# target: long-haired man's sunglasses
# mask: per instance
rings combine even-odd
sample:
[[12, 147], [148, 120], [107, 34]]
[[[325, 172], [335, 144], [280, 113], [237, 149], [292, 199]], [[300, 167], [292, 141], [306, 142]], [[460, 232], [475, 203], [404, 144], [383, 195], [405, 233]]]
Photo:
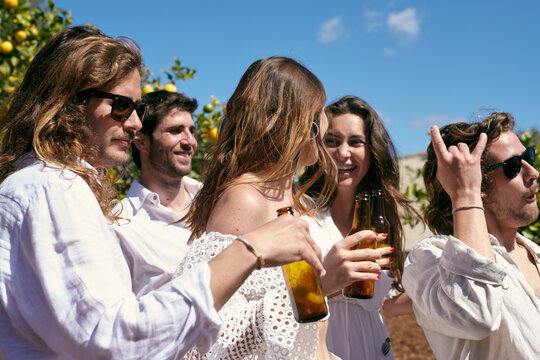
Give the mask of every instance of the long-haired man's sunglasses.
[[532, 166], [534, 166], [535, 160], [535, 144], [527, 148], [521, 155], [517, 155], [509, 158], [499, 163], [492, 165], [487, 168], [487, 172], [494, 170], [502, 166], [505, 176], [509, 179], [515, 178], [520, 172], [522, 164], [522, 159]]
[[112, 99], [111, 116], [115, 121], [124, 122], [129, 118], [134, 110], [136, 111], [141, 122], [144, 120], [144, 116], [148, 107], [148, 104], [134, 102], [131, 98], [124, 96], [110, 93], [95, 89], [89, 89], [77, 93], [76, 98], [80, 101], [86, 101], [87, 99], [92, 97], [97, 98], [105, 98]]

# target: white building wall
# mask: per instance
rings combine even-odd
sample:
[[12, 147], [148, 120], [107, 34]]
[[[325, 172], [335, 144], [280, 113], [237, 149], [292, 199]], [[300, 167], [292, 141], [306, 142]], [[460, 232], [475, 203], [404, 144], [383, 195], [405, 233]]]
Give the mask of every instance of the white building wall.
[[[418, 187], [424, 188], [422, 176], [417, 174], [417, 170], [421, 170], [426, 160], [426, 152], [422, 152], [404, 156], [399, 158], [400, 182], [401, 182], [400, 187], [401, 192], [404, 193], [407, 186], [412, 186], [413, 183], [416, 183]], [[404, 251], [409, 251], [416, 242], [432, 235], [433, 235], [427, 226], [424, 226], [421, 221], [418, 225], [414, 226], [404, 224]], [[420, 203], [416, 202], [413, 205], [420, 211]]]

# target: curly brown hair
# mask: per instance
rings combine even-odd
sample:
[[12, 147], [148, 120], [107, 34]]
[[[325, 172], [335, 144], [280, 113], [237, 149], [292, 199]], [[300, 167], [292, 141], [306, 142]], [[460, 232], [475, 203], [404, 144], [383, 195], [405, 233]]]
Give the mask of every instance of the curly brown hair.
[[10, 100], [7, 112], [0, 116], [0, 133], [3, 137], [0, 146], [0, 181], [4, 180], [14, 169], [13, 162], [25, 153], [33, 151], [37, 158], [70, 170], [82, 177], [88, 184], [94, 193], [105, 216], [110, 217], [111, 201], [115, 194], [103, 168], [97, 168], [99, 175], [81, 163], [81, 159], [89, 161], [98, 153], [91, 143], [88, 135], [91, 131], [86, 119], [85, 105], [76, 100], [76, 94], [85, 89], [105, 87], [127, 76], [135, 69], [142, 69], [142, 58], [138, 44], [127, 38], [113, 39], [97, 29], [89, 26], [79, 26], [64, 30], [52, 37], [33, 59], [20, 85]]
[[[322, 169], [333, 170], [331, 158], [325, 149], [320, 136], [314, 136], [313, 123], [318, 125], [326, 99], [324, 88], [319, 79], [306, 68], [293, 59], [285, 57], [271, 57], [256, 61], [247, 69], [226, 106], [226, 116], [221, 126], [219, 138], [209, 151], [209, 161], [205, 161], [201, 177], [204, 186], [195, 197], [187, 219], [192, 231], [192, 239], [202, 234], [205, 230], [209, 217], [221, 195], [230, 187], [240, 183], [239, 176], [248, 173], [258, 173], [262, 178], [257, 185], [268, 188], [274, 188], [267, 184], [285, 181], [292, 181], [296, 172], [300, 155], [310, 141], [315, 140], [320, 155], [319, 160]], [[308, 211], [301, 199], [306, 187], [293, 189], [295, 196], [295, 205], [303, 212]], [[327, 182], [324, 187], [326, 192], [336, 183]], [[315, 179], [322, 175], [322, 170], [315, 177]]]
[[[489, 165], [487, 161], [487, 156], [490, 144], [497, 140], [501, 133], [513, 130], [515, 122], [514, 118], [509, 113], [501, 112], [493, 112], [480, 122], [468, 123], [462, 122], [450, 124], [445, 126], [440, 129], [441, 135], [447, 147], [461, 143], [466, 143], [472, 152], [478, 141], [479, 136], [482, 132], [487, 134], [487, 143], [481, 159], [482, 179], [482, 196], [484, 197], [489, 184], [488, 178], [486, 174], [486, 170]], [[426, 222], [433, 233], [438, 234], [444, 234], [448, 235], [453, 233], [453, 219], [451, 211], [452, 207], [451, 200], [446, 192], [437, 179], [436, 175], [437, 171], [437, 160], [435, 152], [431, 143], [427, 150], [427, 159], [423, 169], [423, 177], [429, 202], [426, 208], [424, 216]]]

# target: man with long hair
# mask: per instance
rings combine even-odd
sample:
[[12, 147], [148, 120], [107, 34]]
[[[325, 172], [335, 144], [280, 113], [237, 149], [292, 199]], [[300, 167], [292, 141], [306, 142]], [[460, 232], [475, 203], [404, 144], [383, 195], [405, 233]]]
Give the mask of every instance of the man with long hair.
[[134, 180], [127, 194], [113, 211], [121, 210], [119, 224], [114, 229], [129, 265], [132, 276], [133, 290], [138, 296], [158, 287], [173, 276], [178, 266], [178, 261], [186, 254], [191, 230], [181, 219], [187, 214], [193, 198], [202, 186], [200, 182], [187, 176], [192, 169], [191, 162], [198, 145], [195, 136], [196, 127], [192, 115], [197, 107], [197, 101], [179, 93], [160, 90], [143, 95], [142, 101], [149, 106], [142, 127], [132, 144], [132, 154], [134, 162], [140, 170], [140, 180]]
[[284, 264], [304, 258], [313, 265], [319, 274], [323, 273], [320, 251], [309, 236], [307, 223], [286, 216], [240, 237], [210, 262], [195, 267], [189, 272], [140, 297], [133, 294], [128, 266], [119, 246], [110, 229], [112, 192], [105, 169], [126, 161], [126, 151], [140, 127], [147, 106], [141, 100], [140, 74], [142, 59], [138, 45], [127, 39], [113, 39], [93, 27], [73, 27], [54, 36], [34, 58], [10, 103], [9, 110], [0, 116], [0, 261], [0, 358], [7, 359], [163, 359], [182, 355], [195, 344], [206, 349], [216, 338], [221, 321], [216, 313], [254, 269]]
[[402, 282], [412, 300], [417, 321], [422, 327], [437, 359], [540, 359], [540, 326], [540, 247], [517, 232], [518, 228], [534, 222], [538, 216], [537, 197], [539, 172], [534, 168], [535, 146], [525, 148], [513, 132], [514, 120], [510, 114], [494, 112], [481, 122], [449, 124], [440, 130], [436, 127], [431, 128], [432, 141], [423, 171], [429, 202], [425, 216], [429, 227], [436, 235], [417, 243], [408, 255]]

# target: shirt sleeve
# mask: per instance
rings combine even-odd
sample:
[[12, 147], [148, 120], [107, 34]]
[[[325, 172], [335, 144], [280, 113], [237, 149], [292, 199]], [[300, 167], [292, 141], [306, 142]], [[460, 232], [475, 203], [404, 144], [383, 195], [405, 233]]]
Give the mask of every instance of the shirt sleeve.
[[221, 321], [213, 306], [213, 299], [209, 288], [210, 272], [208, 265], [203, 263], [172, 281], [164, 287], [139, 298], [133, 294], [127, 264], [92, 192], [82, 179], [74, 176], [74, 178], [51, 182], [28, 194], [29, 199], [3, 197], [0, 202], [0, 212], [8, 214], [1, 223], [0, 235], [2, 260], [9, 260], [9, 265], [1, 270], [2, 288], [0, 299], [13, 331], [13, 346], [19, 346], [22, 340], [30, 353], [48, 350], [67, 359], [129, 359], [170, 358], [175, 354], [182, 355], [194, 345], [207, 347], [216, 339]]
[[449, 236], [435, 236], [422, 241], [413, 248], [406, 259], [402, 283], [406, 291], [413, 301], [413, 306], [417, 321], [422, 327], [437, 332], [442, 332], [448, 336], [466, 339], [477, 340], [483, 339], [499, 328], [501, 321], [501, 314], [503, 291], [507, 278], [503, 267], [479, 254], [474, 250], [456, 238]]
[[[267, 359], [296, 358], [308, 359], [314, 356], [318, 342], [318, 328], [316, 324], [298, 324], [294, 319], [289, 298], [280, 268], [269, 268], [255, 271], [223, 307], [219, 313], [224, 322], [218, 339], [207, 352], [202, 349], [192, 349], [189, 354], [188, 359], [235, 359], [256, 355], [263, 355]], [[181, 263], [178, 273], [189, 270], [200, 261], [209, 261], [230, 244], [237, 237], [230, 235], [223, 235], [216, 233], [209, 233], [193, 242], [188, 253]]]

